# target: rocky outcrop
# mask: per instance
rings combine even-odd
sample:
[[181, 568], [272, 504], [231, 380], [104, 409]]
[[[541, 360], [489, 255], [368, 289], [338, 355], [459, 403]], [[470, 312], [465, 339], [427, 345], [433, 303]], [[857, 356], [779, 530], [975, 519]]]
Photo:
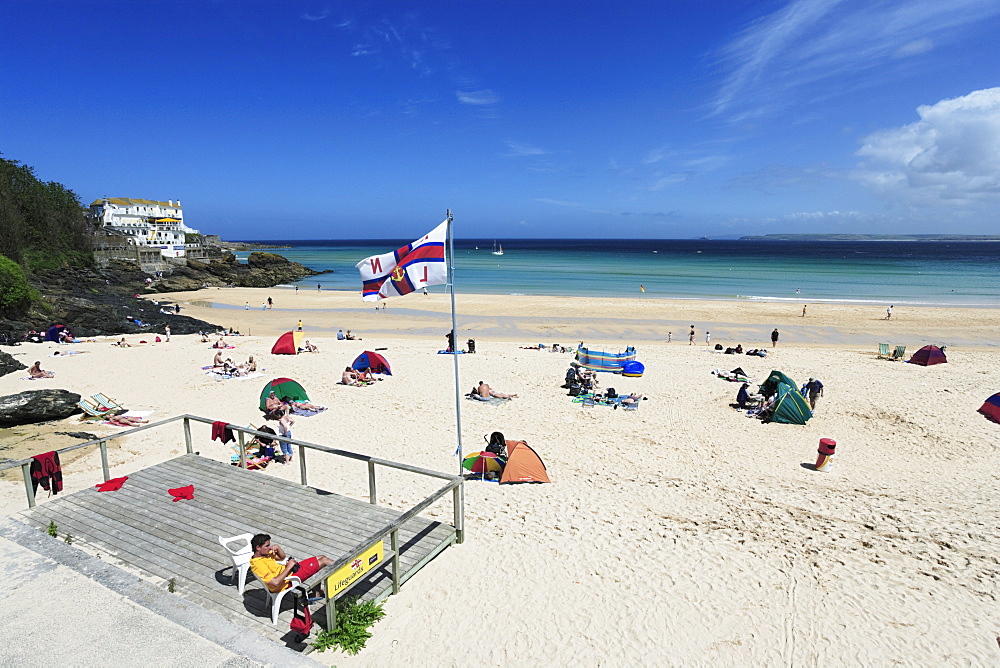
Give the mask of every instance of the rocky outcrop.
[[1, 376], [28, 368], [12, 356], [4, 352], [0, 351], [0, 376]]
[[71, 268], [39, 273], [29, 280], [45, 302], [17, 319], [0, 320], [0, 344], [23, 341], [28, 331], [43, 332], [54, 323], [69, 326], [75, 335], [82, 337], [119, 334], [162, 333], [166, 325], [170, 325], [172, 334], [190, 334], [205, 330], [219, 330], [220, 326], [185, 316], [161, 313], [161, 308], [170, 308], [169, 302], [155, 303], [157, 293], [187, 291], [209, 286], [271, 287], [293, 282], [319, 273], [274, 253], [252, 252], [246, 264], [237, 263], [235, 254], [227, 253], [208, 262], [189, 260], [187, 266], [180, 266], [149, 284], [145, 283], [150, 276], [142, 272], [135, 262], [112, 260], [106, 269], [89, 269]]
[[20, 425], [31, 424], [66, 418], [79, 411], [77, 404], [81, 400], [81, 395], [61, 389], [47, 389], [41, 390], [26, 391], [18, 394], [0, 397], [0, 427], [8, 427]]

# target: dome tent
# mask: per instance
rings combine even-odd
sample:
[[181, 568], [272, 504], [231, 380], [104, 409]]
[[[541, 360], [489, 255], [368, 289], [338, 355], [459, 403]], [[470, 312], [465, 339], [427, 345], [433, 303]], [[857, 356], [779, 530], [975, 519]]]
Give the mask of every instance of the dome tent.
[[932, 345], [928, 345], [923, 347], [913, 354], [907, 362], [923, 366], [928, 366], [943, 363], [947, 363], [947, 359], [943, 351], [939, 347]]
[[297, 354], [305, 333], [298, 331], [290, 331], [281, 335], [274, 344], [271, 350], [271, 354], [288, 354], [293, 355]]
[[359, 371], [362, 371], [370, 367], [373, 373], [388, 375], [392, 375], [388, 361], [378, 353], [370, 351], [365, 351], [355, 359], [352, 364], [352, 368]]
[[266, 384], [261, 393], [260, 398], [259, 407], [261, 411], [266, 411], [265, 402], [272, 390], [278, 398], [288, 397], [295, 401], [310, 401], [303, 387], [297, 382], [288, 378], [275, 378]]

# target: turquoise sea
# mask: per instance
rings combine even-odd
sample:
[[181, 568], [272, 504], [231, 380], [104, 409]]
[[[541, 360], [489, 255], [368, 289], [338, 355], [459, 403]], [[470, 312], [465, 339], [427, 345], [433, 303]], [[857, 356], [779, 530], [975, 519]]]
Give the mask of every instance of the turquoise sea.
[[[459, 293], [778, 301], [810, 303], [827, 302], [984, 307], [1000, 307], [1000, 242], [906, 241], [855, 241], [685, 240], [503, 239], [503, 256], [493, 255], [494, 240], [455, 240], [455, 284]], [[259, 243], [291, 246], [273, 251], [311, 268], [333, 272], [299, 282], [301, 287], [360, 291], [360, 279], [355, 264], [366, 257], [396, 250], [410, 240], [297, 241], [255, 240]], [[436, 286], [429, 291], [445, 291], [445, 286]], [[248, 253], [237, 254], [243, 260]]]

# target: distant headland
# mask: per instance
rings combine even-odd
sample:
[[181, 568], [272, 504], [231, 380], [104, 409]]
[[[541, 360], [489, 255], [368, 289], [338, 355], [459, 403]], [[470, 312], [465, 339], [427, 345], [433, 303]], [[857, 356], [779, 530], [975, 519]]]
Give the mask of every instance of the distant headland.
[[1000, 235], [960, 235], [938, 234], [851, 234], [781, 234], [751, 235], [739, 237], [739, 240], [794, 241], [913, 241], [926, 242], [949, 241], [976, 242], [993, 242], [1000, 241]]

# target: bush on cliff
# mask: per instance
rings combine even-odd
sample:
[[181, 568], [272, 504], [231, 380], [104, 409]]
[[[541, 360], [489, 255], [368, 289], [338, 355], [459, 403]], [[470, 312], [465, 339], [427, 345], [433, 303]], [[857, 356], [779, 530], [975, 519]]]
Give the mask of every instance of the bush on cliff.
[[0, 315], [17, 315], [23, 313], [28, 307], [32, 301], [38, 298], [37, 292], [28, 285], [24, 272], [19, 265], [4, 255], [0, 255]]

